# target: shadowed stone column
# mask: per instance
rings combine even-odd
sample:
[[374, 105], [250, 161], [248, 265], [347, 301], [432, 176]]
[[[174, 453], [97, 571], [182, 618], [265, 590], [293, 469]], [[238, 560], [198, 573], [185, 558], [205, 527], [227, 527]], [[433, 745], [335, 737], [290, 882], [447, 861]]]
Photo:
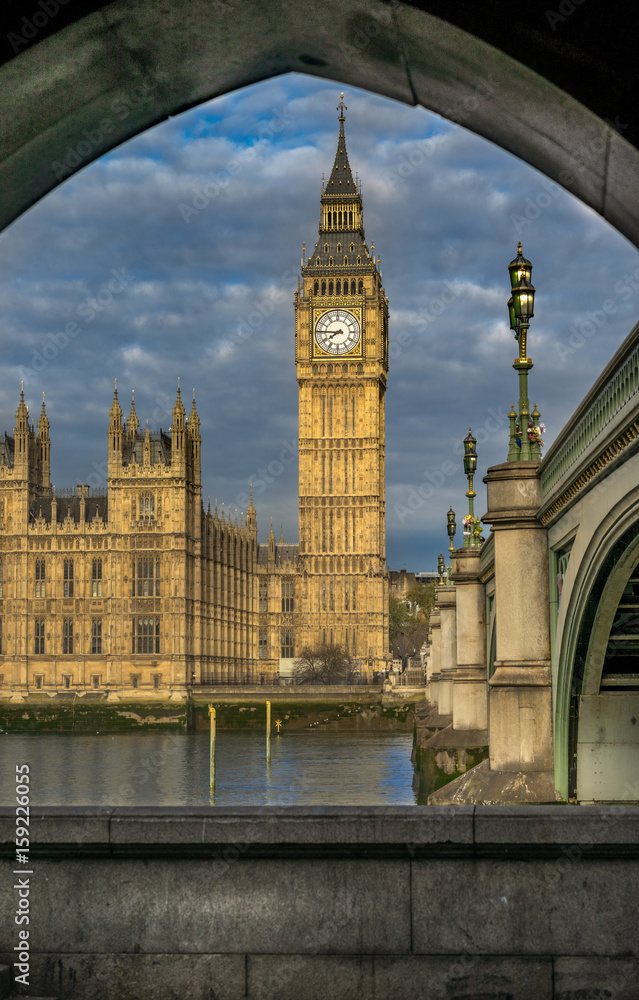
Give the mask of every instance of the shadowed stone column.
[[440, 612], [440, 655], [441, 671], [438, 688], [438, 709], [440, 715], [450, 715], [452, 711], [452, 687], [457, 664], [456, 603], [455, 586], [445, 585], [437, 587], [437, 601]]
[[434, 607], [431, 612], [430, 617], [431, 639], [429, 675], [429, 693], [428, 698], [433, 707], [439, 711], [439, 683], [441, 667], [440, 654], [441, 624], [439, 608]]
[[456, 617], [457, 667], [453, 681], [452, 710], [454, 730], [487, 730], [485, 587], [480, 581], [481, 548], [459, 548], [452, 553], [452, 576], [456, 586]]
[[538, 462], [507, 463], [491, 468], [483, 481], [487, 483], [488, 511], [483, 520], [492, 525], [495, 536], [495, 577], [496, 655], [495, 670], [490, 681], [490, 767], [494, 770], [525, 772], [549, 772], [552, 778], [553, 763], [548, 556], [546, 531], [535, 516], [541, 501]]

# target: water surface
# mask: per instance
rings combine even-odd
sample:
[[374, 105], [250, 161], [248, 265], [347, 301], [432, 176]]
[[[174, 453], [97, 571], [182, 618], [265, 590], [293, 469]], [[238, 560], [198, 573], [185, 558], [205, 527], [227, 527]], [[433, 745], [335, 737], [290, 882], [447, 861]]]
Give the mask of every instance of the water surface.
[[219, 805], [407, 805], [416, 803], [411, 760], [412, 734], [320, 731], [296, 731], [272, 737], [270, 767], [266, 761], [265, 732], [220, 730], [216, 742], [216, 784], [213, 799], [209, 787], [209, 733], [126, 732], [117, 734], [41, 733], [0, 733], [0, 805], [15, 805], [15, 765], [30, 764], [31, 805], [195, 805], [212, 803]]

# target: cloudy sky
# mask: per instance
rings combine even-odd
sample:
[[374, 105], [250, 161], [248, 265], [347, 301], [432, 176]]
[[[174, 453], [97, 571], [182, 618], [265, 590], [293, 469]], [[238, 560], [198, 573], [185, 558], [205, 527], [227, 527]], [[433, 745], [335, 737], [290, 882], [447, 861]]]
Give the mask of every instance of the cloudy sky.
[[[56, 486], [105, 485], [108, 412], [116, 377], [125, 415], [133, 388], [139, 418], [155, 430], [169, 425], [179, 375], [186, 403], [194, 386], [202, 425], [203, 495], [242, 510], [249, 481], [260, 483], [255, 496], [261, 540], [265, 540], [271, 516], [288, 541], [297, 540], [297, 392], [293, 348], [293, 297], [303, 241], [310, 250], [317, 237], [321, 177], [330, 173], [336, 147], [340, 85], [291, 74], [229, 95], [160, 125], [79, 172], [20, 219], [0, 237], [0, 335], [4, 362], [0, 390], [0, 429], [12, 432], [21, 378], [31, 412], [37, 415], [44, 390], [52, 435], [52, 474]], [[367, 242], [375, 243], [390, 304], [391, 365], [387, 393], [387, 559], [392, 569], [431, 570], [446, 543], [446, 511], [452, 502], [460, 522], [466, 508], [461, 442], [470, 425], [478, 440], [479, 471], [507, 459], [507, 409], [516, 400], [515, 343], [507, 324], [508, 272], [519, 238], [532, 264], [537, 297], [529, 339], [531, 401], [539, 404], [548, 446], [639, 317], [638, 251], [587, 208], [531, 168], [483, 140], [427, 112], [348, 87], [346, 133], [351, 166], [361, 177]], [[485, 487], [479, 481], [476, 510], [485, 511]]]

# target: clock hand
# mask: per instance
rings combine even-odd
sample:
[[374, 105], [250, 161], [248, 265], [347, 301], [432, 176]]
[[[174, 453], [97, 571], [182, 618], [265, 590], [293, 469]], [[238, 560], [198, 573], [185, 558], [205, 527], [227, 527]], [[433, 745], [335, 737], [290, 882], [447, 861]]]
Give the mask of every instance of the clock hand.
[[340, 329], [339, 329], [330, 334], [329, 339], [333, 339], [336, 336], [344, 333], [344, 331]]

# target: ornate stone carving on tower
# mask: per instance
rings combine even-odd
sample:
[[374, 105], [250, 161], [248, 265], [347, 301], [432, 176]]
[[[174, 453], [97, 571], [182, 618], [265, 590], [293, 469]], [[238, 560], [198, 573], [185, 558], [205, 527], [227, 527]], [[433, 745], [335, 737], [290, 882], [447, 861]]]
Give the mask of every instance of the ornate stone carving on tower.
[[388, 647], [388, 580], [385, 565], [385, 392], [388, 367], [388, 309], [379, 264], [365, 240], [361, 188], [353, 178], [347, 154], [344, 127], [346, 107], [341, 94], [337, 151], [329, 181], [322, 185], [319, 236], [309, 259], [302, 258], [301, 281], [295, 296], [295, 355], [299, 392], [299, 460], [300, 560], [305, 607], [297, 648], [327, 641], [341, 644], [360, 661], [366, 676], [384, 668]]

